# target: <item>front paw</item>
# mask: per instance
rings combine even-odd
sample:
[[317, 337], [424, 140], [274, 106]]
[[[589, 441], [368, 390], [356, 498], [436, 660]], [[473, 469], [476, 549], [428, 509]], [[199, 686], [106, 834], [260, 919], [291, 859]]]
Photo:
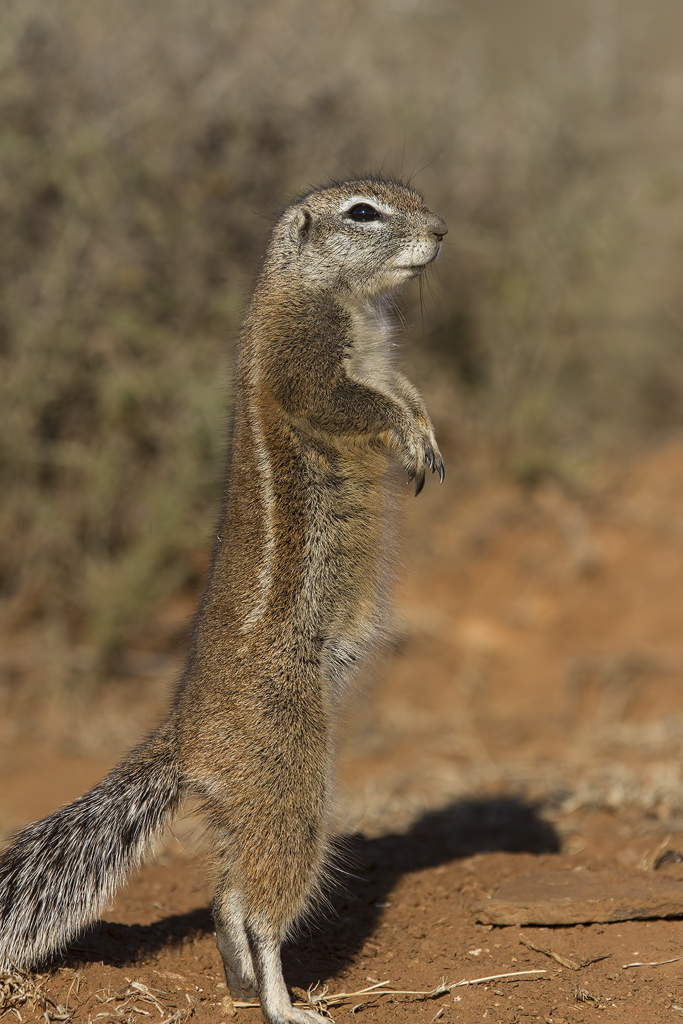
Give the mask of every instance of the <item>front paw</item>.
[[408, 478], [415, 481], [415, 495], [419, 495], [424, 486], [427, 470], [431, 469], [433, 473], [438, 472], [441, 484], [445, 477], [445, 466], [430, 423], [424, 425], [416, 423], [409, 428], [401, 439], [400, 450], [403, 463], [408, 473]]
[[443, 459], [437, 445], [434, 441], [433, 444], [427, 444], [417, 457], [414, 464], [408, 467], [408, 474], [409, 480], [415, 480], [415, 496], [420, 494], [424, 486], [427, 468], [431, 468], [433, 473], [438, 471], [439, 475], [439, 482], [443, 483], [445, 476], [445, 467]]

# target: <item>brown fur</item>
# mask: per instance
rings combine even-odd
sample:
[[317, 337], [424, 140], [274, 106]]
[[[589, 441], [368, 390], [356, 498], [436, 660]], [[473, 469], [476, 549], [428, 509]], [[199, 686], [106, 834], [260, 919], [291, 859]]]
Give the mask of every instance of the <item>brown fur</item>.
[[[382, 297], [416, 272], [390, 273], [404, 246], [419, 243], [416, 262], [422, 266], [437, 255], [446, 225], [426, 209], [417, 193], [395, 184], [373, 180], [346, 183], [314, 192], [288, 209], [277, 226], [245, 322], [238, 363], [237, 398], [226, 499], [211, 578], [197, 627], [193, 652], [176, 713], [179, 757], [192, 786], [204, 795], [215, 838], [216, 917], [231, 917], [230, 901], [237, 899], [247, 928], [278, 945], [306, 907], [326, 862], [336, 703], [372, 641], [381, 631], [387, 566], [388, 454], [397, 454], [410, 474], [422, 480], [431, 448], [435, 465], [443, 466], [420, 395], [392, 366]], [[385, 203], [392, 211], [382, 223], [357, 224], [339, 215], [340, 204], [356, 196]], [[336, 238], [341, 229], [353, 250], [349, 254]], [[281, 1020], [277, 1014], [264, 1007], [266, 1020]]]
[[[233, 997], [258, 993], [266, 1024], [311, 1024], [319, 1015], [292, 1007], [282, 976], [279, 946], [318, 888], [328, 858], [330, 797], [338, 706], [350, 681], [384, 628], [386, 586], [391, 575], [389, 465], [396, 456], [421, 490], [428, 467], [443, 475], [443, 464], [425, 407], [415, 388], [393, 367], [386, 297], [437, 257], [446, 225], [425, 207], [419, 194], [397, 183], [368, 179], [336, 184], [310, 193], [288, 207], [276, 226], [244, 323], [239, 351], [234, 424], [224, 501], [210, 576], [198, 618], [185, 674], [163, 736], [174, 787], [201, 794], [209, 822], [217, 938]], [[32, 850], [45, 827], [40, 822], [6, 860], [8, 878], [14, 878], [25, 847]], [[374, 208], [378, 219], [357, 220], [348, 212], [362, 204]], [[77, 853], [66, 849], [60, 861], [76, 863]], [[41, 949], [67, 939], [48, 935]], [[89, 803], [99, 806], [96, 788]]]

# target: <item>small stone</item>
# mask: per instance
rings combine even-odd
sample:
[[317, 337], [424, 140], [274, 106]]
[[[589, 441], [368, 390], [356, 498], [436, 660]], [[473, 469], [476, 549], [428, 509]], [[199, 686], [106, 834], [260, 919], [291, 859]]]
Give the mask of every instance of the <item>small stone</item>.
[[232, 999], [230, 995], [225, 995], [221, 1000], [220, 1004], [223, 1011], [227, 1016], [232, 1017], [236, 1015], [236, 1010]]

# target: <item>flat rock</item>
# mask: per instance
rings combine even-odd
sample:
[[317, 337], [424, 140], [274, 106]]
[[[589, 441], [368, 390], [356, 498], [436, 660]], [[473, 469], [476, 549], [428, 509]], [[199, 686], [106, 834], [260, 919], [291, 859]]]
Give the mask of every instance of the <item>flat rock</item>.
[[632, 919], [665, 918], [683, 916], [683, 882], [675, 882], [649, 875], [626, 877], [606, 872], [565, 872], [544, 873], [516, 878], [505, 883], [490, 898], [472, 905], [471, 909], [479, 923], [500, 925], [554, 925], [620, 921]]

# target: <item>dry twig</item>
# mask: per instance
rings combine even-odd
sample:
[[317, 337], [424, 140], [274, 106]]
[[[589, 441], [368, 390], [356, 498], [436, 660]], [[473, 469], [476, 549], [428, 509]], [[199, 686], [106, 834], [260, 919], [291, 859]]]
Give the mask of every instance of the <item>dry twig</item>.
[[525, 935], [520, 935], [520, 943], [530, 949], [538, 952], [550, 957], [563, 966], [575, 971], [577, 971], [591, 964], [605, 959], [611, 957], [611, 953], [603, 954], [595, 957], [579, 960], [573, 958], [561, 953], [550, 947], [544, 947], [535, 943]]
[[[151, 1016], [150, 1012], [136, 1004], [142, 1001], [154, 1006], [162, 1020], [159, 1024], [178, 1024], [185, 1017], [193, 1013], [192, 999], [186, 992], [186, 997], [189, 1005], [180, 1009], [175, 1006], [175, 1000], [166, 993], [156, 989], [151, 989], [143, 983], [126, 978], [128, 985], [119, 991], [113, 992], [109, 989], [99, 991], [95, 996], [100, 1003], [108, 1004], [112, 1002], [121, 1003], [115, 1010], [99, 1012], [92, 1020], [100, 1018], [112, 1018], [116, 1020], [129, 1019], [131, 1014]], [[171, 1006], [163, 1006], [162, 1001], [171, 1002]]]
[[13, 1012], [19, 1021], [23, 1020], [19, 1008], [27, 1006], [31, 1009], [39, 1008], [46, 1024], [50, 1024], [54, 1021], [66, 1022], [70, 1020], [74, 1012], [53, 1001], [41, 985], [42, 975], [33, 977], [19, 970], [0, 974], [0, 1017], [7, 1012]]
[[[445, 982], [431, 990], [397, 990], [384, 988], [391, 983], [386, 980], [357, 991], [328, 994], [328, 987], [324, 985], [320, 992], [316, 992], [317, 985], [308, 989], [308, 999], [304, 1001], [295, 1001], [294, 1006], [313, 1008], [328, 1015], [328, 1007], [341, 1005], [359, 997], [368, 996], [369, 998], [353, 1007], [352, 1012], [356, 1012], [373, 999], [383, 996], [402, 996], [411, 997], [415, 1001], [434, 999], [447, 994], [455, 988], [485, 983], [496, 980], [502, 980], [546, 973], [545, 969], [536, 969], [504, 973], [472, 979], [466, 979], [450, 984]], [[260, 1003], [235, 1001], [234, 1008], [259, 1008]]]
[[623, 965], [622, 964], [622, 969], [645, 966], [651, 967], [664, 965], [679, 961], [683, 958], [681, 957], [676, 957], [668, 960], [656, 962], [635, 962]]

